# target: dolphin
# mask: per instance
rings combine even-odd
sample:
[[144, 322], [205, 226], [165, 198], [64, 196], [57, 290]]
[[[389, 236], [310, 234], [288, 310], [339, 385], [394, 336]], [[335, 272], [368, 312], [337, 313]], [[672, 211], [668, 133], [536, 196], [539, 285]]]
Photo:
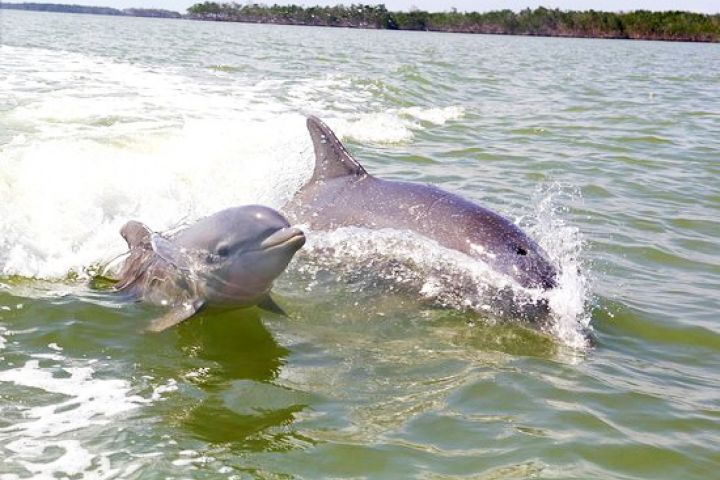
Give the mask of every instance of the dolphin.
[[282, 209], [292, 223], [303, 223], [316, 230], [330, 230], [345, 226], [353, 226], [375, 229], [388, 228], [413, 231], [437, 242], [444, 247], [462, 252], [489, 265], [494, 270], [512, 278], [522, 287], [546, 290], [556, 286], [556, 271], [541, 247], [514, 224], [498, 214], [461, 197], [431, 185], [379, 179], [368, 173], [360, 163], [354, 159], [330, 128], [317, 117], [308, 116], [307, 125], [313, 144], [316, 161], [312, 177]]
[[159, 235], [140, 222], [130, 221], [119, 231], [129, 246], [129, 253], [120, 267], [114, 291], [152, 304], [171, 307], [166, 314], [152, 322], [148, 331], [162, 331], [187, 319], [206, 306], [217, 306], [223, 308], [238, 308], [256, 305], [272, 312], [285, 314], [269, 295], [273, 282], [285, 269], [295, 253], [306, 242], [302, 230], [291, 227], [287, 220], [276, 210], [261, 205], [248, 205], [226, 209], [204, 218], [170, 236]]

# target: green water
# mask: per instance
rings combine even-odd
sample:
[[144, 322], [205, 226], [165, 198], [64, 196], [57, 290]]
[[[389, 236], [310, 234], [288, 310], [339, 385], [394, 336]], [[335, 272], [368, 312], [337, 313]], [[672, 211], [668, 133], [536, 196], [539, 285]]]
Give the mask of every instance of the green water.
[[[720, 466], [720, 300], [720, 45], [486, 36], [231, 24], [0, 11], [0, 478], [257, 478], [710, 479]], [[318, 235], [277, 282], [276, 295], [290, 319], [253, 309], [201, 315], [161, 335], [141, 332], [160, 310], [119, 302], [88, 287], [86, 270], [123, 252], [118, 227], [132, 217], [163, 230], [231, 205], [256, 201], [279, 207], [308, 175], [313, 156], [302, 118], [311, 112], [325, 118], [369, 170], [386, 178], [431, 182], [501, 212], [527, 229], [568, 273], [556, 302], [558, 330], [544, 334], [520, 322], [502, 322], [442, 305], [444, 297], [428, 295], [428, 280], [448, 253], [383, 234]], [[373, 272], [375, 258], [397, 253], [413, 260], [421, 285]]]

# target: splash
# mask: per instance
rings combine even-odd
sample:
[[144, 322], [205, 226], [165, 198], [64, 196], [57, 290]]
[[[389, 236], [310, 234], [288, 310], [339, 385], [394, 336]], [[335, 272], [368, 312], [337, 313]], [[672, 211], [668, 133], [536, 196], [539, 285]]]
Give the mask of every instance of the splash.
[[590, 281], [591, 275], [589, 265], [584, 259], [583, 251], [585, 244], [580, 231], [577, 227], [569, 224], [566, 218], [571, 203], [582, 200], [581, 191], [555, 183], [538, 188], [534, 197], [534, 214], [528, 220], [528, 230], [538, 241], [559, 268], [560, 276], [557, 287], [546, 294], [553, 320], [551, 324], [551, 333], [571, 348], [580, 349], [589, 347], [589, 338], [592, 333], [590, 303]]
[[156, 230], [166, 230], [230, 206], [251, 203], [261, 203], [276, 207], [282, 204], [301, 180], [306, 167], [300, 154], [306, 149], [299, 127], [279, 143], [272, 132], [276, 130], [287, 130], [287, 122], [300, 126], [300, 117], [281, 117], [270, 123], [237, 122], [229, 126], [210, 121], [190, 121], [179, 133], [119, 147], [90, 140], [59, 140], [47, 141], [11, 152], [4, 158], [0, 179], [0, 271], [6, 275], [51, 278], [62, 277], [71, 271], [82, 272], [85, 267], [122, 252], [125, 246], [117, 232], [128, 219], [140, 219]]

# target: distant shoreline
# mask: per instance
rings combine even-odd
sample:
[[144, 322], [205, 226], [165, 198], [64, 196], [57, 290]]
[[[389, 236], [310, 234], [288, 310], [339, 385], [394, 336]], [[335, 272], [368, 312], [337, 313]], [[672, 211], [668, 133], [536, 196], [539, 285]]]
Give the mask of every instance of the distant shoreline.
[[62, 13], [91, 14], [97, 15], [120, 16], [148, 17], [157, 18], [173, 18], [175, 19], [186, 18], [178, 12], [161, 9], [153, 9], [131, 8], [122, 10], [109, 7], [88, 6], [80, 5], [41, 3], [10, 3], [0, 2], [0, 9]]
[[638, 11], [618, 13], [594, 11], [564, 11], [539, 7], [533, 10], [527, 9], [517, 13], [505, 10], [482, 13], [472, 12], [429, 12], [418, 10], [406, 12], [390, 12], [382, 5], [362, 5], [326, 7], [311, 7], [205, 2], [192, 5], [184, 15], [171, 10], [134, 8], [120, 10], [116, 8], [58, 4], [24, 3], [0, 3], [0, 9], [5, 9], [124, 16], [183, 19], [227, 22], [400, 30], [575, 38], [593, 38], [720, 43], [720, 14], [710, 15], [679, 11], [658, 12]]

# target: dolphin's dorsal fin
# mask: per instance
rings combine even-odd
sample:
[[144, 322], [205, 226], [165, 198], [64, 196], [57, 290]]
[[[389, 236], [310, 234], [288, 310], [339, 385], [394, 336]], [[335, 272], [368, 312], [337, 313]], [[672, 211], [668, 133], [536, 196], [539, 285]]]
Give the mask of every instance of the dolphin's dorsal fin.
[[307, 126], [313, 143], [316, 160], [314, 172], [310, 183], [328, 180], [334, 178], [346, 176], [362, 176], [367, 175], [366, 171], [349, 153], [331, 129], [323, 122], [318, 118], [314, 116], [307, 117]]
[[120, 232], [121, 236], [125, 239], [130, 249], [142, 246], [149, 247], [151, 243], [151, 237], [153, 233], [147, 226], [140, 222], [134, 220], [130, 220], [121, 228]]

